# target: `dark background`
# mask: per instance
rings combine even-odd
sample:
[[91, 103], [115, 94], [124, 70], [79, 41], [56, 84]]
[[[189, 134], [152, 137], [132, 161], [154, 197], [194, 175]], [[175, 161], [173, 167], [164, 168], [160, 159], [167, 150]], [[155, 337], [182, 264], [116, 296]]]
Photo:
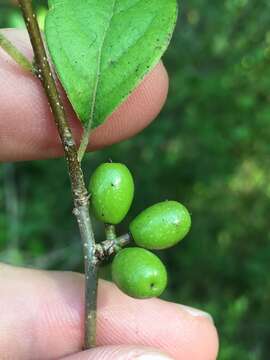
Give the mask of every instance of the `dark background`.
[[[171, 281], [164, 298], [202, 308], [213, 315], [221, 338], [220, 360], [268, 360], [270, 348], [270, 283], [269, 279], [270, 247], [269, 217], [270, 205], [270, 7], [269, 1], [236, 0], [214, 1], [190, 0], [182, 2], [181, 13], [173, 40], [164, 60], [171, 78], [170, 92], [166, 106], [157, 120], [145, 131], [133, 139], [88, 156], [85, 164], [86, 174], [91, 172], [99, 163], [108, 159], [126, 163], [133, 172], [136, 183], [136, 198], [128, 219], [118, 231], [125, 231], [129, 220], [143, 208], [160, 200], [175, 199], [185, 203], [192, 213], [193, 225], [190, 235], [178, 247], [160, 254], [168, 266]], [[65, 269], [82, 270], [82, 257], [76, 225], [71, 213], [70, 187], [63, 159], [0, 165], [0, 260], [14, 264], [53, 269]], [[2, 0], [0, 10], [0, 27], [23, 27], [18, 10]], [[36, 2], [41, 25], [46, 11], [46, 2]]]

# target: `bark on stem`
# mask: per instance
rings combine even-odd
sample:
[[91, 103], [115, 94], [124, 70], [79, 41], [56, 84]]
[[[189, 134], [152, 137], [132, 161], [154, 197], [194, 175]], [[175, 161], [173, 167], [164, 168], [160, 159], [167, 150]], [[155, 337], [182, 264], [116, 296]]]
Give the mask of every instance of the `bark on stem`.
[[23, 14], [34, 52], [37, 75], [41, 80], [54, 116], [55, 122], [63, 145], [72, 187], [72, 191], [74, 200], [74, 213], [77, 219], [81, 235], [84, 250], [85, 272], [86, 285], [85, 296], [85, 342], [84, 347], [87, 349], [95, 346], [96, 328], [96, 309], [97, 287], [97, 259], [95, 253], [95, 241], [91, 221], [89, 214], [89, 197], [85, 186], [82, 169], [78, 159], [77, 148], [67, 121], [67, 117], [53, 76], [53, 72], [50, 66], [40, 31], [32, 5], [32, 1], [28, 0], [18, 0]]

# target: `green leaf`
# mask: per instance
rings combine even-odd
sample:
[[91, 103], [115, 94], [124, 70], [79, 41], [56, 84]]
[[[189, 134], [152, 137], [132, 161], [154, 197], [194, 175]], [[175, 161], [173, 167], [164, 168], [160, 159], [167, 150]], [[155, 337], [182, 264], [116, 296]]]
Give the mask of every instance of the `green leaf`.
[[168, 45], [175, 25], [177, 14], [177, 5], [176, 0], [52, 0], [48, 2], [50, 8], [46, 19], [45, 28], [46, 39], [50, 54], [58, 75], [77, 114], [86, 129], [100, 125], [128, 96], [141, 81], [144, 77], [158, 62]]

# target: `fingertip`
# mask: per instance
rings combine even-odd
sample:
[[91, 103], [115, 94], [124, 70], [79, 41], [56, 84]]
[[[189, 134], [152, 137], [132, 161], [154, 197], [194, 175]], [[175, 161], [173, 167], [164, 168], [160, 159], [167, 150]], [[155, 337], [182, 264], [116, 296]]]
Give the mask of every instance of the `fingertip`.
[[107, 282], [102, 282], [100, 286], [99, 311], [98, 331], [99, 335], [98, 343], [104, 345], [132, 343], [155, 347], [166, 352], [175, 359], [186, 360], [216, 360], [218, 349], [218, 340], [217, 331], [211, 317], [203, 312], [199, 310], [173, 303], [167, 302], [159, 299], [139, 300], [128, 297], [112, 284]]
[[[1, 161], [30, 160], [63, 156], [63, 150], [46, 97], [39, 80], [31, 74], [24, 71], [4, 52], [0, 50], [0, 89], [2, 89], [2, 95], [0, 111], [0, 128], [1, 132], [0, 157]], [[166, 99], [168, 90], [168, 75], [161, 61], [144, 79], [138, 87], [128, 98], [108, 119], [105, 123], [93, 131], [91, 138], [91, 151], [126, 139], [134, 135], [146, 127], [159, 113]], [[25, 31], [11, 30], [4, 30], [5, 35], [29, 58], [33, 56], [29, 40]], [[82, 128], [65, 95], [63, 95], [64, 102], [76, 142], [80, 142]]]
[[[1, 266], [0, 271], [6, 275], [2, 277], [0, 288], [4, 289], [0, 302], [0, 306], [3, 310], [0, 325], [0, 349], [14, 358], [21, 356], [43, 359], [52, 358], [57, 358], [80, 351], [83, 345], [84, 303], [84, 277], [80, 274], [39, 271]], [[119, 346], [134, 345], [140, 348], [144, 346], [150, 347], [166, 353], [174, 359], [181, 360], [215, 360], [218, 352], [218, 343], [217, 332], [211, 318], [200, 311], [157, 299], [137, 300], [124, 295], [115, 285], [100, 280], [98, 292], [97, 346]], [[13, 338], [17, 339], [16, 347], [11, 346]]]
[[[189, 354], [188, 359], [197, 360], [216, 360], [218, 355], [219, 343], [217, 330], [211, 317], [207, 314], [200, 311], [196, 309], [193, 309], [193, 314], [186, 310], [184, 310], [185, 314], [183, 312], [182, 316], [186, 318], [187, 323], [185, 327], [186, 329], [186, 336], [190, 339], [185, 350], [183, 347], [183, 353]], [[198, 311], [198, 315], [194, 314]]]

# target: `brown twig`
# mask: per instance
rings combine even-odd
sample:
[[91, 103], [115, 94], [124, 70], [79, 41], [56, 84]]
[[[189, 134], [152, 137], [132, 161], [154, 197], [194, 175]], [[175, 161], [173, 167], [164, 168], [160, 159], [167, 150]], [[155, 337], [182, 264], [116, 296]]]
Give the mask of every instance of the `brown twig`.
[[85, 296], [85, 340], [84, 347], [87, 349], [95, 346], [96, 328], [96, 309], [97, 287], [97, 265], [98, 261], [95, 254], [95, 241], [91, 221], [89, 214], [89, 197], [85, 185], [80, 162], [78, 160], [77, 148], [67, 121], [67, 117], [53, 76], [53, 72], [50, 66], [40, 31], [32, 5], [32, 1], [28, 0], [19, 0], [19, 2], [27, 28], [35, 56], [35, 63], [37, 75], [41, 80], [53, 113], [58, 132], [63, 145], [72, 187], [74, 203], [74, 215], [76, 216], [80, 231], [84, 250], [85, 272], [86, 285]]

